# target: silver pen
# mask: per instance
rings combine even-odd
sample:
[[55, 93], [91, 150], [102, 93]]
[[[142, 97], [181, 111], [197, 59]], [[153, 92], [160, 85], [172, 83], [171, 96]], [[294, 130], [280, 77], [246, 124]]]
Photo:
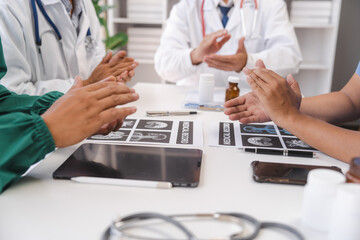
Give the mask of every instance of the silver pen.
[[190, 115], [197, 114], [197, 111], [148, 111], [146, 112], [147, 116], [151, 117], [166, 116], [175, 116]]

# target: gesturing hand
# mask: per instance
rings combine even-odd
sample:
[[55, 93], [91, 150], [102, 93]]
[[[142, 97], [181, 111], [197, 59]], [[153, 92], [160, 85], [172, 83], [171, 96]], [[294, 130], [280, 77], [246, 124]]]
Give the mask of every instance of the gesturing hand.
[[[225, 103], [224, 106], [226, 108], [224, 111], [225, 114], [228, 115], [230, 120], [237, 120], [243, 123], [266, 122], [271, 120], [262, 107], [256, 95], [252, 92], [247, 94], [231, 100]], [[265, 65], [262, 60], [258, 60], [255, 65], [255, 69], [265, 69]], [[248, 69], [248, 74], [250, 71]]]
[[209, 67], [215, 68], [220, 70], [229, 71], [234, 71], [239, 72], [246, 66], [248, 57], [246, 49], [244, 44], [245, 38], [246, 37], [242, 37], [239, 41], [239, 45], [237, 51], [234, 55], [213, 55], [207, 56], [204, 58], [204, 62], [208, 64]]
[[301, 104], [302, 97], [300, 89], [298, 84], [294, 78], [290, 74], [286, 80], [277, 74], [269, 70], [265, 69], [254, 69], [256, 70], [249, 71], [247, 80], [253, 90], [253, 94], [257, 97], [258, 103], [275, 123], [280, 126], [283, 126], [284, 121], [287, 121], [288, 117], [292, 116], [299, 113], [299, 109]]
[[[204, 57], [211, 54], [218, 52], [226, 42], [230, 39], [231, 35], [229, 34], [228, 34], [227, 30], [220, 30], [215, 32], [214, 32], [205, 36], [201, 42], [198, 47], [191, 52], [191, 58], [193, 65], [197, 65], [203, 62]], [[217, 40], [221, 38], [220, 42]]]
[[100, 129], [107, 124], [113, 124], [111, 128], [116, 128], [126, 116], [136, 112], [136, 107], [131, 107], [115, 108], [116, 106], [125, 104], [131, 102], [136, 101], [139, 97], [134, 90], [130, 89], [122, 83], [116, 82], [114, 76], [109, 79], [84, 87], [81, 79], [77, 78], [74, 86], [63, 96], [56, 101], [42, 116], [52, 135], [57, 147], [63, 147], [72, 145], [95, 133]]
[[112, 76], [116, 77], [117, 80], [126, 82], [131, 80], [131, 77], [134, 76], [134, 69], [139, 65], [134, 59], [130, 57], [126, 57], [126, 51], [121, 51], [113, 56], [111, 51], [106, 55], [98, 66], [93, 71], [88, 79], [84, 81], [84, 85], [88, 85], [96, 82], [102, 79]]

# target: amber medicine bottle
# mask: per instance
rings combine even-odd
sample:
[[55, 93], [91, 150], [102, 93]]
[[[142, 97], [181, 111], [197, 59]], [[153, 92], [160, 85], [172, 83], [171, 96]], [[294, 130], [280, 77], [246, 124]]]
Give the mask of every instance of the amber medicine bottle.
[[240, 90], [238, 86], [239, 80], [239, 78], [237, 77], [231, 76], [229, 77], [228, 78], [229, 86], [226, 90], [226, 94], [225, 101], [228, 101], [235, 98], [239, 96], [240, 92]]

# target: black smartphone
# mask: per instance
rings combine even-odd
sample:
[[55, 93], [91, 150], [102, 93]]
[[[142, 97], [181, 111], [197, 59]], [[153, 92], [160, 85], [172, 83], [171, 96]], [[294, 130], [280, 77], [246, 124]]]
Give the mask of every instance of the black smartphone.
[[256, 182], [265, 183], [279, 183], [284, 184], [305, 185], [307, 182], [307, 177], [310, 170], [317, 169], [328, 169], [336, 171], [342, 173], [341, 169], [335, 166], [325, 166], [307, 165], [293, 164], [283, 163], [267, 162], [253, 161], [251, 165], [253, 172], [253, 178]]

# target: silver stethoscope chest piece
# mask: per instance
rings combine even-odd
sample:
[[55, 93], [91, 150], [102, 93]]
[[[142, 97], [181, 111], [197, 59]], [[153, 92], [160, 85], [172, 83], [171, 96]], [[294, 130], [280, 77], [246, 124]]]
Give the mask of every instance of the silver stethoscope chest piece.
[[85, 40], [85, 48], [87, 52], [93, 52], [96, 48], [97, 44], [95, 39], [92, 36], [90, 28], [89, 28], [87, 32], [87, 34]]

